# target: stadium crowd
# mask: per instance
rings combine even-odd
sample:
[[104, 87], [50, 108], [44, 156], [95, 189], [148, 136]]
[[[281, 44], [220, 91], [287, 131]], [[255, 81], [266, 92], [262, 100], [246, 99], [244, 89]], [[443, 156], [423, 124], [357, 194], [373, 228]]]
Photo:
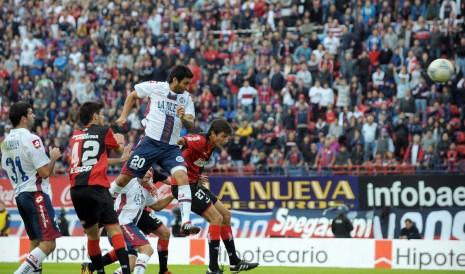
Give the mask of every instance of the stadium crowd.
[[[465, 1], [437, 0], [353, 1], [335, 0], [232, 0], [76, 1], [19, 1], [7, 0], [0, 3], [0, 137], [5, 136], [11, 127], [7, 116], [10, 102], [26, 99], [32, 103], [36, 116], [35, 132], [43, 138], [45, 146], [58, 146], [69, 156], [67, 145], [73, 129], [78, 127], [78, 106], [87, 101], [103, 101], [109, 124], [114, 124], [121, 110], [126, 96], [139, 81], [165, 81], [170, 68], [177, 64], [188, 64], [195, 75], [190, 88], [196, 105], [198, 131], [205, 130], [211, 120], [217, 117], [225, 117], [233, 123], [237, 133], [228, 146], [215, 154], [209, 168], [222, 171], [233, 169], [280, 173], [286, 171], [320, 170], [337, 166], [376, 165], [393, 166], [404, 164], [426, 169], [452, 168], [465, 154], [465, 26], [463, 20]], [[453, 61], [457, 71], [450, 81], [444, 84], [431, 83], [425, 72], [429, 62], [440, 57]], [[129, 134], [129, 142], [136, 144], [143, 132], [143, 116], [148, 103], [142, 100], [129, 116], [127, 126], [115, 130]], [[67, 164], [62, 162], [61, 171], [65, 170]]]

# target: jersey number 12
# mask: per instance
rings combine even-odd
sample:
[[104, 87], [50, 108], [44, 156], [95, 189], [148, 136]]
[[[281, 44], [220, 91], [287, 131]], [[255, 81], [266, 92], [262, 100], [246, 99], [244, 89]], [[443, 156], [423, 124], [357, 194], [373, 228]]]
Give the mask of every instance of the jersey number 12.
[[[82, 147], [82, 157], [81, 166], [91, 166], [95, 165], [98, 161], [97, 157], [100, 147], [100, 145], [98, 141], [90, 140], [88, 140], [83, 142]], [[79, 166], [80, 158], [79, 151], [79, 147], [80, 143], [76, 142], [73, 146], [72, 151], [72, 166], [75, 167]]]

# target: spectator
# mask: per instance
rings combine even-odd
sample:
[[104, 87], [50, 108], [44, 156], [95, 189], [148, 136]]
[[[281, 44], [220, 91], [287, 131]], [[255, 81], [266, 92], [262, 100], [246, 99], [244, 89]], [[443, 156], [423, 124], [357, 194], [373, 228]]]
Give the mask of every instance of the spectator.
[[346, 217], [344, 213], [340, 213], [332, 222], [331, 229], [332, 232], [336, 238], [351, 238], [350, 234], [353, 229], [353, 226], [350, 220]]
[[401, 229], [400, 234], [400, 239], [409, 239], [407, 240], [414, 239], [421, 239], [420, 233], [419, 232], [415, 224], [412, 220], [407, 218], [404, 222], [405, 226]]
[[295, 145], [291, 147], [291, 148], [288, 152], [285, 159], [285, 164], [286, 168], [290, 173], [292, 175], [299, 175], [302, 170], [303, 165], [304, 161], [303, 157], [301, 153], [296, 145]]
[[[244, 143], [239, 135], [235, 135], [233, 139], [230, 143], [228, 147], [227, 154], [229, 154], [231, 158], [233, 166], [234, 166], [242, 170], [242, 169], [244, 165], [243, 153]], [[225, 151], [222, 151], [222, 153], [227, 151]]]
[[352, 166], [351, 156], [347, 149], [345, 145], [341, 145], [339, 151], [336, 155], [334, 164], [337, 166]]
[[9, 232], [10, 226], [10, 216], [5, 206], [5, 204], [1, 199], [0, 201], [0, 236], [8, 236], [10, 231]]
[[387, 131], [384, 127], [381, 130], [380, 137], [377, 139], [374, 151], [374, 155], [385, 155], [388, 153], [394, 153], [395, 148], [394, 144]]
[[415, 166], [420, 166], [424, 156], [424, 151], [421, 146], [420, 143], [420, 136], [416, 134], [413, 138], [413, 141], [407, 148], [404, 155], [404, 163], [407, 164]]
[[366, 119], [366, 122], [363, 124], [362, 131], [364, 146], [364, 153], [365, 151], [364, 161], [368, 161], [373, 154], [375, 146], [375, 141], [377, 128], [377, 124], [375, 122], [374, 124], [374, 119], [373, 115], [368, 115]]

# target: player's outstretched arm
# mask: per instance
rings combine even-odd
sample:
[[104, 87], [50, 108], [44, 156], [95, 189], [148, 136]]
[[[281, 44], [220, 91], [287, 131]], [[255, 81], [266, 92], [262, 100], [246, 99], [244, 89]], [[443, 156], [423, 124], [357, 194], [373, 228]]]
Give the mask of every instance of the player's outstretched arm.
[[128, 116], [130, 111], [135, 103], [138, 98], [139, 100], [139, 98], [136, 91], [132, 91], [126, 98], [121, 115], [120, 116], [116, 121], [116, 122], [119, 126], [123, 126], [127, 121], [127, 116]]
[[172, 194], [170, 194], [170, 195], [160, 200], [159, 200], [155, 203], [151, 205], [150, 204], [150, 209], [151, 208], [156, 211], [159, 211], [163, 209], [171, 203], [174, 198]]
[[49, 176], [53, 175], [54, 171], [55, 164], [58, 159], [62, 156], [59, 148], [53, 147], [55, 148], [50, 148], [50, 162], [47, 164], [37, 169], [37, 172], [40, 177], [44, 179], [48, 178]]
[[108, 160], [108, 164], [111, 165], [120, 165], [126, 162], [129, 158], [130, 154], [132, 150], [132, 145], [128, 145], [124, 147], [121, 157], [117, 158], [109, 158]]

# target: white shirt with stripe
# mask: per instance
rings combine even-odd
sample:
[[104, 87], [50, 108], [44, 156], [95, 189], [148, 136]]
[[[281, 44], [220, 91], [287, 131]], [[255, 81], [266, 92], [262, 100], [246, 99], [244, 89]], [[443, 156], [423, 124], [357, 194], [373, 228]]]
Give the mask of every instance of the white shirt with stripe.
[[48, 195], [50, 191], [50, 186], [49, 179], [42, 179], [38, 174], [37, 169], [47, 165], [50, 161], [45, 151], [44, 146], [40, 138], [36, 135], [31, 133], [28, 129], [22, 128], [15, 129], [13, 128], [1, 144], [1, 163], [2, 167], [7, 173], [9, 179], [15, 190], [15, 196], [17, 196], [23, 192], [31, 192], [42, 191]]
[[176, 111], [177, 106], [184, 106], [185, 110], [185, 114], [195, 116], [194, 104], [190, 94], [186, 90], [182, 94], [178, 94], [170, 90], [168, 82], [163, 82], [147, 81], [135, 85], [135, 90], [139, 98], [150, 98], [149, 110], [145, 118], [146, 122], [145, 134], [152, 139], [173, 145], [176, 145], [179, 138], [182, 127], [182, 120], [177, 116]]
[[152, 197], [150, 193], [140, 185], [137, 178], [133, 178], [121, 191], [117, 197], [114, 204], [114, 210], [118, 213], [119, 225], [125, 225], [131, 223], [137, 224], [145, 207], [153, 205], [157, 200], [153, 197]]

